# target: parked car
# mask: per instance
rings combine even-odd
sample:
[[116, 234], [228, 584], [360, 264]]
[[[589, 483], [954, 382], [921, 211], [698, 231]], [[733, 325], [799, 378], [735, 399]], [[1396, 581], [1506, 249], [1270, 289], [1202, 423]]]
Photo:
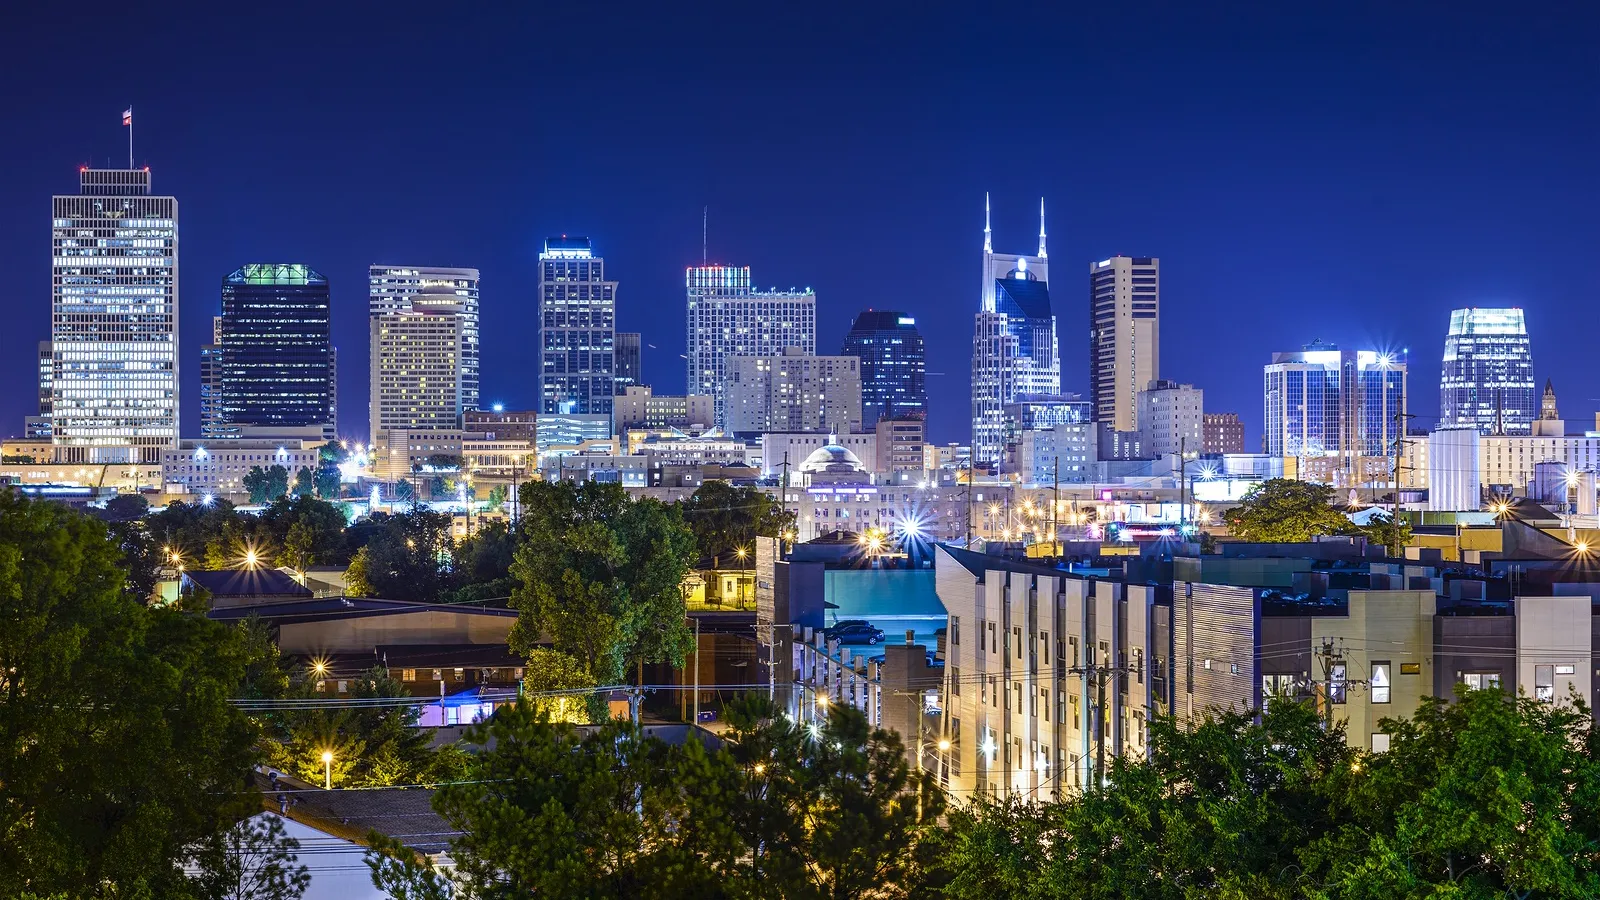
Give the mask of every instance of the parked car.
[[824, 634], [827, 639], [849, 644], [879, 644], [884, 638], [884, 632], [868, 623], [860, 620], [854, 620], [840, 623], [830, 628], [825, 630]]

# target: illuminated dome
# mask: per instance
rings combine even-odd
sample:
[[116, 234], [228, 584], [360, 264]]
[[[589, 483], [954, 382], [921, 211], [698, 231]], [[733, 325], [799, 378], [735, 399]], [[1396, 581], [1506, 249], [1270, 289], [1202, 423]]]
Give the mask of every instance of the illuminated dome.
[[830, 443], [813, 451], [799, 467], [799, 471], [804, 474], [845, 474], [862, 472], [865, 468], [857, 456], [844, 447], [834, 443]]

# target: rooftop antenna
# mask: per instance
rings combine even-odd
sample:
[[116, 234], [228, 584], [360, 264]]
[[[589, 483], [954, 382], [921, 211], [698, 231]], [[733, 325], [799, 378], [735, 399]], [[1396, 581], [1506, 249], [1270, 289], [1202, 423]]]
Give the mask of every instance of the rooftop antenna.
[[1042, 259], [1047, 258], [1046, 243], [1044, 199], [1041, 196], [1040, 209], [1040, 226], [1038, 256]]
[[703, 207], [702, 252], [702, 265], [705, 266], [708, 261], [708, 206]]
[[984, 254], [992, 254], [991, 228], [990, 221], [990, 195], [986, 191], [985, 203]]

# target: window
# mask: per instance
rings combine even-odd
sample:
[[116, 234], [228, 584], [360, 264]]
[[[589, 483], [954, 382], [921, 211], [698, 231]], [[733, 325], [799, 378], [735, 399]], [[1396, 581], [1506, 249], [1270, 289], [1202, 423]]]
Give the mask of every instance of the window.
[[1391, 688], [1390, 676], [1391, 666], [1388, 661], [1373, 661], [1371, 668], [1370, 686], [1371, 690], [1371, 702], [1375, 704], [1386, 704], [1390, 702]]
[[1330, 701], [1334, 704], [1344, 704], [1346, 700], [1347, 679], [1346, 674], [1346, 663], [1335, 663], [1331, 669]]
[[1420, 675], [1420, 663], [1400, 663], [1400, 675]]
[[1013, 627], [1013, 639], [1015, 643], [1015, 658], [1020, 661], [1023, 653], [1023, 645], [1021, 631], [1020, 627]]
[[959, 697], [960, 693], [961, 680], [960, 669], [956, 667], [951, 667], [950, 671], [951, 683], [951, 692], [952, 696]]
[[1501, 684], [1501, 675], [1497, 673], [1481, 673], [1473, 672], [1471, 673], [1458, 674], [1458, 680], [1469, 689], [1500, 688]]
[[950, 637], [950, 643], [954, 646], [959, 646], [960, 642], [960, 621], [959, 617], [951, 617], [949, 621]]
[[344, 680], [337, 681], [337, 693], [344, 693], [348, 692], [348, 682]]
[[412, 682], [416, 680], [416, 669], [412, 668], [404, 668], [402, 671], [402, 682]]
[[438, 668], [432, 670], [432, 679], [435, 681], [443, 681], [443, 676], [442, 669], [436, 669]]
[[1535, 665], [1535, 687], [1534, 696], [1536, 700], [1549, 701], [1554, 699], [1554, 665]]
[[1380, 733], [1376, 732], [1371, 735], [1371, 748], [1373, 752], [1385, 752], [1389, 750], [1390, 742], [1390, 736], [1386, 733]]

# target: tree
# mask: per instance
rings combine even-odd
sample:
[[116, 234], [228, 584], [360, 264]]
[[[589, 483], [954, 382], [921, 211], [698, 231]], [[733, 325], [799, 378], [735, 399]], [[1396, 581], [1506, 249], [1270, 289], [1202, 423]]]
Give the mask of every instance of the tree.
[[371, 535], [365, 546], [356, 553], [346, 574], [347, 590], [353, 594], [405, 601], [437, 602], [450, 586], [450, 567], [454, 548], [450, 536], [450, 515], [419, 510], [408, 514], [374, 516], [369, 524]]
[[531, 482], [522, 486], [522, 539], [511, 570], [519, 582], [509, 604], [521, 613], [509, 637], [512, 650], [525, 655], [547, 634], [557, 650], [584, 661], [599, 684], [616, 684], [639, 663], [667, 662], [681, 667], [691, 640], [681, 582], [694, 557], [694, 536], [683, 524], [679, 510], [649, 499], [630, 500], [620, 483]]
[[334, 504], [305, 495], [292, 497], [279, 497], [260, 513], [259, 518], [269, 529], [271, 543], [282, 549], [277, 562], [302, 570], [311, 565], [348, 562], [349, 555], [345, 545], [344, 532], [346, 521], [344, 513]]
[[198, 872], [192, 879], [199, 900], [299, 900], [310, 884], [308, 867], [298, 862], [299, 841], [288, 835], [279, 817], [270, 813], [263, 813], [239, 822], [232, 827], [201, 842], [194, 855], [193, 863]]
[[342, 478], [337, 462], [328, 462], [325, 458], [317, 467], [314, 478], [314, 485], [316, 496], [321, 499], [330, 501], [340, 499]]
[[410, 481], [402, 480], [395, 483], [394, 488], [394, 495], [396, 499], [402, 501], [411, 500], [414, 495], [414, 489]]
[[62, 506], [0, 493], [0, 835], [0, 896], [61, 893], [73, 896], [183, 896], [188, 888], [180, 864], [196, 843], [230, 825], [259, 802], [246, 787], [256, 729], [227, 699], [236, 696], [249, 658], [238, 633], [201, 617], [146, 607], [126, 594], [127, 576], [118, 569], [120, 553], [100, 523]]
[[1348, 518], [1332, 506], [1332, 487], [1290, 479], [1269, 479], [1251, 489], [1242, 499], [1239, 505], [1224, 512], [1223, 519], [1232, 534], [1243, 541], [1272, 543], [1307, 542], [1319, 536], [1351, 534], [1354, 529]]
[[1368, 525], [1355, 529], [1361, 534], [1365, 536], [1370, 544], [1386, 548], [1395, 556], [1410, 542], [1412, 535], [1412, 527], [1408, 517], [1402, 516], [1396, 522], [1390, 514], [1375, 510]]
[[136, 494], [119, 494], [107, 501], [105, 509], [105, 519], [110, 522], [123, 522], [138, 519], [144, 516], [149, 510], [149, 501], [141, 495]]
[[289, 474], [287, 468], [281, 465], [275, 464], [266, 467], [252, 466], [241, 482], [248, 493], [252, 504], [263, 504], [287, 494], [289, 486]]
[[310, 467], [302, 467], [296, 472], [292, 494], [298, 497], [308, 497], [315, 494], [315, 475]]
[[793, 526], [795, 519], [772, 496], [758, 488], [732, 485], [723, 481], [706, 481], [681, 505], [684, 519], [695, 536], [700, 556], [707, 557], [730, 554], [741, 548], [750, 548], [757, 536], [778, 537], [784, 529]]
[[580, 723], [602, 720], [606, 699], [592, 690], [597, 686], [587, 667], [578, 660], [560, 651], [536, 647], [528, 652], [522, 691], [530, 698], [527, 702], [540, 714], [550, 721]]

